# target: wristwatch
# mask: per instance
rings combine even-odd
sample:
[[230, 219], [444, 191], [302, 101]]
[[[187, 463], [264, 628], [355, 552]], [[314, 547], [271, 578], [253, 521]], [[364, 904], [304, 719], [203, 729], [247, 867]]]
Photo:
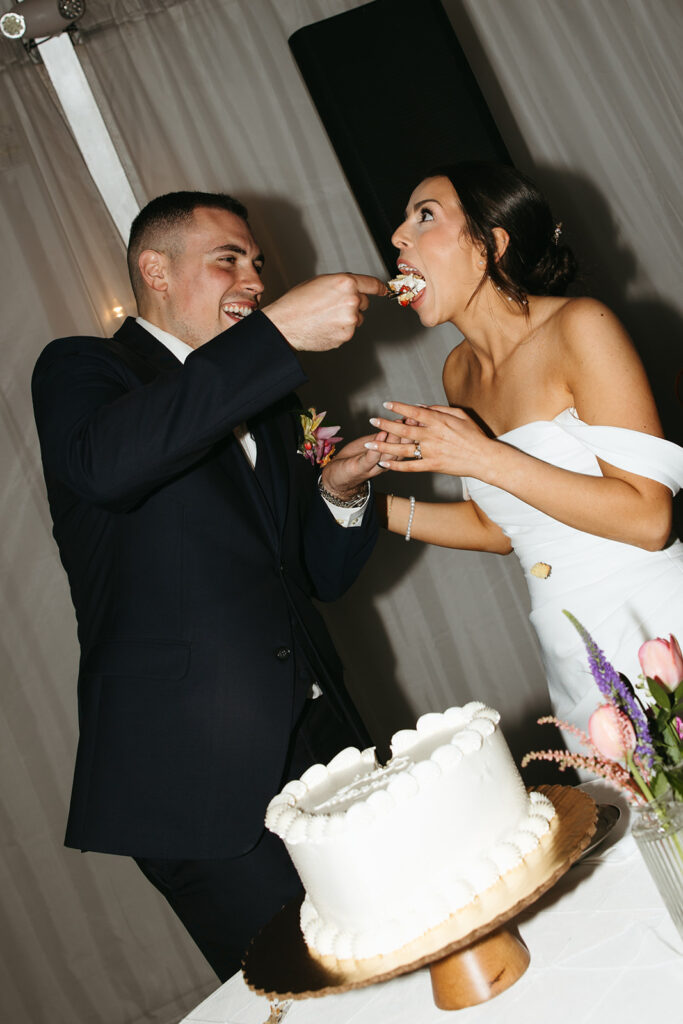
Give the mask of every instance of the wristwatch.
[[321, 475], [318, 480], [318, 486], [320, 494], [326, 501], [335, 506], [346, 508], [359, 508], [365, 503], [369, 496], [370, 492], [370, 486], [369, 481], [365, 481], [360, 491], [350, 498], [345, 500], [338, 497], [326, 490], [323, 484]]

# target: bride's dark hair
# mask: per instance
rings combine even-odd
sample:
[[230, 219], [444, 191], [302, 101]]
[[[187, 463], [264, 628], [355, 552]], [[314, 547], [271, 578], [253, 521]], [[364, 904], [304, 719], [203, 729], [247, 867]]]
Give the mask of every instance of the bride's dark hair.
[[[577, 262], [571, 249], [560, 242], [561, 225], [556, 224], [546, 199], [532, 181], [511, 166], [484, 162], [464, 162], [435, 168], [426, 177], [445, 176], [451, 181], [464, 214], [470, 239], [485, 251], [486, 271], [474, 294], [482, 287], [487, 276], [500, 291], [522, 308], [526, 308], [526, 295], [563, 295], [576, 274]], [[508, 233], [510, 241], [502, 258], [496, 259], [496, 241], [492, 230], [497, 227], [502, 228]]]

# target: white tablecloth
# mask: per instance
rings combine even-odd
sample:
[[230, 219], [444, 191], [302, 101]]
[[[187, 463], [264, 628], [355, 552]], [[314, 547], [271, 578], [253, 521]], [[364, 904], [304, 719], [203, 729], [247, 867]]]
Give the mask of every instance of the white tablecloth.
[[[460, 1024], [535, 1024], [541, 1020], [557, 1024], [628, 1024], [639, 1021], [679, 1020], [677, 1009], [683, 987], [683, 942], [665, 909], [629, 831], [626, 813], [605, 846], [572, 867], [551, 891], [515, 921], [531, 955], [531, 965], [517, 983], [496, 998], [472, 1008], [448, 1012], [437, 1009], [433, 1002], [428, 968], [382, 984], [331, 996], [293, 1002], [283, 1024], [432, 1024], [441, 1024], [450, 1016]], [[249, 991], [240, 974], [234, 976], [188, 1015], [181, 1024], [264, 1024], [269, 1015], [269, 1001]], [[609, 802], [617, 803], [611, 790]]]

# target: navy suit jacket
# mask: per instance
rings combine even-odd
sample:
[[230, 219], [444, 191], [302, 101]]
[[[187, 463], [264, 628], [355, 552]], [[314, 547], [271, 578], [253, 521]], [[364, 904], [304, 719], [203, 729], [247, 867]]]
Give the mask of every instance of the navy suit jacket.
[[[131, 318], [112, 339], [74, 338], [52, 341], [39, 357], [33, 376], [34, 406], [55, 537], [71, 588], [81, 649], [78, 694], [80, 732], [66, 842], [77, 848], [155, 858], [219, 858], [243, 854], [259, 840], [266, 802], [280, 788], [291, 730], [303, 706], [311, 678], [318, 678], [341, 721], [355, 723], [361, 743], [364, 729], [343, 687], [340, 663], [313, 599], [334, 600], [352, 583], [372, 549], [377, 531], [372, 503], [359, 528], [339, 528], [316, 489], [317, 470], [297, 453], [301, 432], [293, 389], [306, 379], [293, 351], [265, 315], [257, 312], [190, 354], [184, 365]], [[232, 429], [247, 419], [259, 445], [256, 474]]]

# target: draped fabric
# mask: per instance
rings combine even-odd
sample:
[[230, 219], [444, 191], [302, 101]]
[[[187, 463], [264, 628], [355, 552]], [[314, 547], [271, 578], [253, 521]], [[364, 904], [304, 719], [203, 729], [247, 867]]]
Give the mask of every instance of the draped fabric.
[[678, 170], [683, 159], [683, 109], [680, 102], [683, 74], [679, 55], [683, 32], [683, 6], [673, 0], [575, 0], [570, 4], [557, 0], [444, 0], [453, 23], [516, 164], [536, 178], [551, 199], [558, 221], [563, 221], [563, 238], [576, 248], [585, 274], [581, 289], [606, 301], [621, 317], [634, 338], [652, 381], [667, 436], [683, 444], [683, 416], [676, 382], [683, 365], [681, 319], [683, 300], [679, 283], [683, 248], [683, 180]]
[[[40, 349], [53, 336], [76, 333], [110, 333], [118, 324], [115, 308], [132, 311], [122, 245], [66, 127], [44, 71], [15, 43], [0, 39], [0, 179], [2, 335], [2, 588], [1, 839], [0, 1015], [19, 1024], [125, 1024], [175, 1021], [217, 982], [159, 897], [127, 860], [64, 850], [62, 842], [76, 738], [76, 629], [66, 583], [51, 536], [28, 392], [31, 368]], [[681, 296], [678, 279], [681, 251], [681, 7], [666, 0], [446, 0], [444, 4], [514, 159], [548, 190], [567, 237], [593, 271], [586, 286], [614, 306], [631, 329], [651, 372], [669, 435], [680, 441], [681, 408], [673, 384], [681, 366]], [[234, 193], [249, 205], [252, 227], [267, 256], [265, 280], [271, 297], [311, 274], [346, 269], [383, 275], [381, 262], [286, 44], [289, 34], [306, 24], [360, 6], [353, 0], [88, 0], [77, 49], [140, 202], [176, 188], [223, 189]], [[519, 755], [528, 747], [530, 722], [547, 708], [542, 666], [527, 617], [528, 601], [520, 569], [511, 558], [429, 549], [389, 535], [382, 542], [352, 593], [326, 612], [360, 710], [381, 741], [422, 713], [478, 697], [501, 709], [506, 734]], [[366, 432], [368, 420], [388, 398], [427, 402], [441, 399], [440, 366], [459, 335], [449, 326], [423, 332], [411, 313], [377, 301], [354, 341], [339, 351], [306, 358], [311, 382], [301, 395], [342, 425], [346, 438]], [[382, 486], [423, 497], [457, 497], [457, 482], [404, 476]], [[381, 103], [370, 97], [367, 116], [381, 116]]]

